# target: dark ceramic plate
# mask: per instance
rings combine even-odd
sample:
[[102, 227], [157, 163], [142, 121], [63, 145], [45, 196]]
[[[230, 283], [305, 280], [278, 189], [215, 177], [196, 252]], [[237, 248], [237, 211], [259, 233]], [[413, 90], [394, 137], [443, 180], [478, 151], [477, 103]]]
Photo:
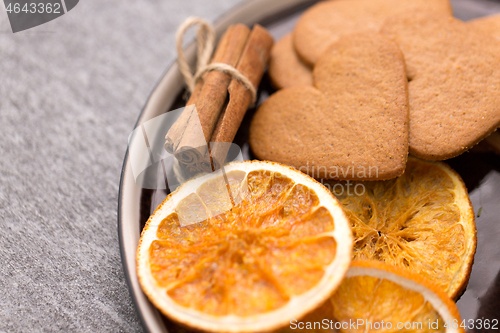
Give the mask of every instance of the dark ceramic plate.
[[[463, 319], [500, 319], [500, 157], [489, 153], [476, 153], [470, 152], [447, 161], [462, 177], [468, 188], [476, 216], [478, 244], [471, 276], [467, 289], [457, 303]], [[135, 268], [135, 253], [141, 231], [149, 216], [168, 193], [168, 190], [155, 190], [143, 189], [136, 185], [132, 171], [130, 155], [128, 150], [124, 160], [120, 185], [118, 213], [118, 228], [122, 260], [131, 295], [146, 332], [175, 332], [186, 331], [166, 319], [148, 300], [140, 288]], [[269, 29], [276, 39], [291, 31], [300, 13], [315, 2], [300, 0], [251, 0], [241, 4], [218, 19], [215, 25], [219, 36], [230, 24], [241, 23], [249, 25], [259, 23]], [[152, 93], [140, 115], [136, 125], [139, 126], [148, 120], [184, 105], [182, 97], [182, 79], [176, 63], [172, 63]], [[452, 0], [455, 16], [464, 20], [500, 12], [500, 2], [490, 0]], [[247, 113], [234, 142], [241, 147], [244, 159], [253, 159], [248, 145], [248, 127], [255, 110], [251, 109]], [[259, 90], [259, 105], [274, 91], [265, 75]], [[194, 60], [194, 45], [190, 45], [187, 51], [188, 59]], [[482, 332], [487, 330], [477, 328], [468, 332]]]

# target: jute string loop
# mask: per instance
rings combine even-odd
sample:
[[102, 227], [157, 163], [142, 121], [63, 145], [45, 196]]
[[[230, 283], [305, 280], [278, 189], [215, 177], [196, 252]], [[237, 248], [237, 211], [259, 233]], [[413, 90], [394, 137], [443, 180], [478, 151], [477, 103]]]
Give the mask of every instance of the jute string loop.
[[[240, 82], [251, 94], [252, 98], [252, 105], [256, 100], [256, 90], [249, 79], [232, 66], [222, 63], [214, 63], [208, 64], [215, 46], [215, 29], [209, 22], [197, 17], [189, 17], [181, 24], [176, 33], [176, 45], [178, 56], [178, 60], [179, 68], [189, 90], [192, 93], [198, 80], [202, 77], [204, 73], [215, 70], [222, 72], [229, 75]], [[199, 24], [196, 37], [197, 47], [197, 62], [196, 71], [194, 75], [191, 71], [184, 53], [183, 46], [183, 38], [186, 32], [191, 27]]]

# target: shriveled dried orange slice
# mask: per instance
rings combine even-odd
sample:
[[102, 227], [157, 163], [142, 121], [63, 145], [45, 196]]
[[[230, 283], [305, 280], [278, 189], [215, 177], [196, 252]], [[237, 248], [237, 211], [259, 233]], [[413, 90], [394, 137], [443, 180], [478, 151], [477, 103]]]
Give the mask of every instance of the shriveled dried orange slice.
[[376, 261], [359, 260], [353, 263], [340, 287], [330, 299], [333, 309], [333, 326], [341, 332], [411, 332], [465, 332], [466, 323], [462, 322], [457, 308], [454, 302], [439, 288], [424, 278], [405, 269]]
[[229, 332], [272, 331], [288, 325], [291, 319], [301, 317], [321, 305], [339, 285], [348, 269], [352, 256], [352, 236], [348, 221], [340, 204], [328, 190], [312, 178], [292, 168], [271, 162], [231, 162], [220, 172], [200, 176], [187, 181], [165, 199], [148, 221], [142, 233], [137, 252], [137, 269], [140, 283], [147, 296], [165, 315], [192, 328], [216, 332]]
[[416, 158], [410, 157], [404, 174], [396, 179], [385, 181], [327, 183], [331, 190], [344, 206], [352, 227], [355, 241], [353, 258], [377, 260], [401, 267], [405, 267], [424, 276], [444, 290], [452, 298], [457, 298], [466, 287], [470, 274], [476, 247], [476, 230], [473, 209], [465, 186], [459, 175], [444, 163], [424, 161]]

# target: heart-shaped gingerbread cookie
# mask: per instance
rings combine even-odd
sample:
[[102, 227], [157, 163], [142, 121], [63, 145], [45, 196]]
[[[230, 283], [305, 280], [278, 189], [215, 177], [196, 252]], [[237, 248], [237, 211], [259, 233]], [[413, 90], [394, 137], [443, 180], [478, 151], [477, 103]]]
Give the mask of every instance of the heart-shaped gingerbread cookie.
[[360, 180], [390, 179], [401, 175], [405, 168], [408, 152], [408, 102], [407, 83], [403, 56], [397, 45], [382, 35], [370, 32], [343, 36], [321, 58], [315, 66], [313, 73], [314, 86], [300, 86], [283, 89], [274, 94], [260, 106], [252, 121], [250, 131], [250, 144], [255, 155], [261, 159], [275, 161], [290, 165], [317, 178], [333, 179]]
[[334, 1], [321, 1], [305, 11], [296, 24], [293, 34], [293, 42], [298, 55], [306, 64], [313, 66], [331, 44], [335, 42], [343, 35], [370, 30], [378, 32], [385, 20], [400, 13], [411, 13], [417, 11], [431, 11], [442, 16], [451, 16], [452, 10], [449, 0], [336, 0]]
[[409, 148], [411, 154], [428, 160], [441, 160], [454, 157], [466, 151], [492, 132], [500, 125], [500, 43], [493, 37], [457, 19], [439, 16], [426, 12], [418, 12], [398, 16], [388, 20], [382, 28], [383, 33], [398, 43], [405, 57], [409, 82], [410, 128]]
[[467, 22], [467, 25], [483, 32], [491, 35], [500, 41], [500, 14], [497, 14], [488, 16], [484, 17], [481, 17]]

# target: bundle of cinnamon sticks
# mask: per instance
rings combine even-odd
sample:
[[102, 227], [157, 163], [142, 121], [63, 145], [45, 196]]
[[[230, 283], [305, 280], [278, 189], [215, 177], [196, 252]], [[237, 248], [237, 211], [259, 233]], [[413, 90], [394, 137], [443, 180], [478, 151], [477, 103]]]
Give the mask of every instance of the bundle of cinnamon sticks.
[[[233, 140], [247, 110], [252, 103], [252, 94], [242, 83], [223, 72], [215, 70], [205, 73], [197, 83], [189, 99], [183, 112], [167, 133], [165, 145], [165, 149], [174, 155], [182, 166], [191, 173], [216, 171], [224, 164], [228, 148]], [[250, 81], [254, 87], [258, 87], [268, 62], [273, 41], [272, 36], [261, 26], [255, 25], [252, 30], [240, 23], [229, 27], [222, 37], [215, 51], [211, 63], [223, 63], [234, 67]]]

